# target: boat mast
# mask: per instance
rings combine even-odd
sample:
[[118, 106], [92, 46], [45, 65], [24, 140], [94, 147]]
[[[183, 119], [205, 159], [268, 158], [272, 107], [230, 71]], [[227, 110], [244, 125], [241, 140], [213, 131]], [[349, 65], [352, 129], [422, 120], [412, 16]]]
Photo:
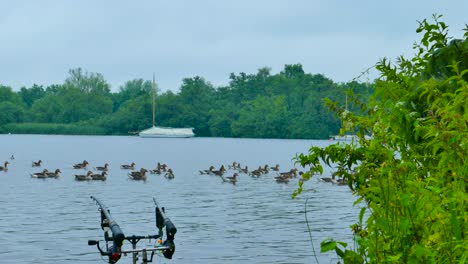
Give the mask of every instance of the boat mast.
[[155, 75], [153, 72], [152, 92], [152, 126], [155, 127], [155, 92], [156, 94], [155, 89]]

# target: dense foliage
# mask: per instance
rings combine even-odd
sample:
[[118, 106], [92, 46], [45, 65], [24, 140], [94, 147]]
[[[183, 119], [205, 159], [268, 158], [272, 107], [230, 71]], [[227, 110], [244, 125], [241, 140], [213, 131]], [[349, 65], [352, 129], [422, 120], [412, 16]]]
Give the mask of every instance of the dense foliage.
[[[344, 103], [345, 90], [351, 90], [366, 102], [373, 91], [373, 86], [365, 83], [352, 82], [338, 84], [320, 74], [306, 74], [300, 64], [285, 65], [283, 72], [271, 74], [269, 68], [260, 68], [256, 74], [231, 74], [229, 86], [215, 88], [202, 77], [184, 78], [178, 94], [170, 91], [157, 93], [156, 108], [156, 123], [161, 126], [178, 127], [193, 127], [197, 136], [272, 138], [311, 138], [324, 139], [339, 132], [340, 122], [323, 103], [324, 97]], [[56, 84], [45, 87], [37, 85], [14, 92], [11, 87], [0, 86], [0, 132], [7, 133], [97, 134], [107, 134], [126, 135], [130, 132], [136, 132], [150, 127], [152, 122], [152, 109], [151, 82], [141, 79], [129, 80], [115, 93], [111, 92], [110, 86], [101, 74], [85, 72], [79, 68], [69, 70], [69, 77], [61, 84]]]
[[[334, 250], [347, 263], [466, 263], [468, 259], [468, 121], [468, 27], [462, 40], [449, 40], [447, 25], [439, 20], [441, 16], [434, 16], [434, 24], [422, 21], [417, 31], [423, 34], [420, 44], [415, 44], [416, 56], [410, 60], [400, 57], [395, 65], [384, 59], [376, 65], [381, 74], [375, 85], [375, 94], [370, 105], [361, 105], [364, 115], [356, 115], [339, 108], [334, 104], [330, 104], [351, 128], [359, 130], [359, 142], [348, 144], [334, 144], [324, 148], [312, 147], [307, 155], [301, 154], [296, 158], [299, 163], [311, 170], [304, 175], [305, 181], [316, 173], [322, 173], [324, 164], [335, 167], [337, 178], [344, 178], [362, 206], [358, 223], [351, 227], [358, 246], [354, 249], [345, 248], [347, 244], [330, 239], [322, 242], [322, 251]], [[299, 194], [304, 186], [301, 182], [295, 195]]]

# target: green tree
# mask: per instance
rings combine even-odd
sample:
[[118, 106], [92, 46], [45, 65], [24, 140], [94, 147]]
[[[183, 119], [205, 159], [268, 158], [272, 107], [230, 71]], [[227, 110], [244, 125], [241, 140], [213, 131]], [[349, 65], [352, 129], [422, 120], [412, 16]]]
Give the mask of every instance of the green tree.
[[212, 85], [203, 78], [196, 76], [197, 77], [183, 79], [183, 83], [180, 90], [178, 100], [176, 101], [179, 105], [180, 109], [178, 120], [179, 118], [178, 127], [195, 127], [194, 132], [200, 136], [210, 136], [210, 132], [208, 124], [209, 116], [209, 111], [214, 104], [213, 97], [215, 90]]
[[[124, 85], [120, 87], [119, 92], [114, 97], [114, 106], [113, 108], [115, 112], [120, 106], [120, 105], [126, 101], [143, 95], [144, 96], [151, 97], [152, 89], [152, 82], [147, 80], [139, 79], [132, 79], [134, 80], [127, 81]], [[158, 89], [156, 84], [155, 90], [158, 94]]]
[[44, 123], [57, 123], [62, 122], [62, 118], [63, 106], [56, 96], [49, 95], [35, 101], [30, 110], [31, 120], [35, 122]]
[[19, 96], [20, 96], [27, 107], [31, 107], [34, 102], [39, 99], [45, 96], [45, 91], [43, 87], [39, 85], [34, 84], [31, 88], [27, 89], [29, 88], [22, 87], [19, 92]]
[[[421, 42], [415, 46], [417, 55], [410, 60], [400, 57], [396, 66], [384, 59], [376, 65], [382, 76], [377, 80], [372, 103], [368, 106], [360, 104], [364, 112], [358, 116], [347, 112], [333, 104], [329, 104], [347, 122], [354, 124], [350, 129], [358, 129], [359, 144], [334, 144], [324, 148], [312, 147], [307, 155], [302, 154], [297, 157], [298, 162], [310, 170], [302, 176], [307, 181], [314, 173], [323, 173], [323, 165], [333, 166], [337, 168], [336, 177], [345, 179], [363, 207], [359, 215], [359, 222], [351, 227], [358, 247], [355, 251], [345, 248], [346, 244], [332, 240], [322, 241], [322, 251], [334, 250], [347, 263], [464, 263], [468, 258], [468, 188], [467, 172], [468, 134], [468, 96], [467, 69], [459, 54], [468, 55], [468, 27], [463, 40], [457, 41], [458, 45], [449, 44], [447, 36], [447, 26], [439, 20], [440, 16], [434, 16], [435, 23], [431, 24], [423, 20], [416, 32], [424, 33]], [[453, 57], [442, 60], [434, 58], [443, 53]], [[301, 180], [294, 196], [301, 192], [304, 184]], [[462, 51], [451, 51], [451, 49], [462, 49]], [[365, 136], [370, 133], [371, 139]]]
[[98, 95], [108, 95], [110, 92], [110, 85], [106, 81], [103, 76], [99, 73], [91, 73], [85, 72], [80, 68], [78, 68], [69, 70], [69, 77], [65, 81], [65, 86], [69, 86], [77, 88], [82, 92], [87, 94]]
[[239, 114], [239, 119], [232, 123], [232, 128], [234, 135], [242, 135], [243, 137], [262, 138], [286, 138], [287, 110], [286, 100], [284, 96], [279, 96], [271, 98], [269, 97], [260, 96], [254, 100], [245, 103]]
[[83, 72], [81, 68], [69, 70], [70, 76], [66, 79], [64, 84], [60, 91], [60, 96], [64, 103], [64, 108], [62, 114], [62, 119], [64, 123], [71, 123], [98, 117], [112, 112], [112, 107], [113, 105], [110, 93], [110, 85], [107, 83], [102, 75], [98, 73], [93, 73]]
[[10, 123], [14, 123], [21, 122], [23, 119], [24, 113], [24, 109], [20, 106], [9, 101], [2, 101], [4, 102], [0, 102], [0, 124], [3, 125]]

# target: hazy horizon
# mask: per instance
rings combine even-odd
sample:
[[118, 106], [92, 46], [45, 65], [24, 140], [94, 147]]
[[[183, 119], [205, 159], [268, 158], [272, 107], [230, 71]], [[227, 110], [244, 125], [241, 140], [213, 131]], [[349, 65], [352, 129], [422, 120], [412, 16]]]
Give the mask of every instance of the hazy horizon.
[[[125, 81], [140, 78], [151, 80], [153, 72], [161, 90], [178, 91], [183, 78], [200, 76], [216, 86], [228, 85], [230, 72], [254, 73], [260, 68], [269, 66], [274, 74], [282, 70], [285, 64], [301, 63], [307, 73], [322, 74], [336, 82], [348, 82], [383, 57], [393, 59], [400, 55], [411, 56], [413, 43], [420, 38], [415, 32], [418, 20], [430, 19], [433, 13], [442, 14], [443, 19], [450, 27], [450, 36], [460, 37], [467, 21], [465, 12], [468, 8], [468, 2], [460, 1], [444, 2], [434, 1], [423, 1], [379, 3], [368, 0], [350, 3], [338, 1], [254, 1], [219, 2], [214, 0], [193, 2], [171, 1], [141, 1], [137, 4], [121, 1], [104, 1], [96, 2], [88, 0], [76, 2], [51, 0], [38, 2], [26, 0], [0, 3], [1, 12], [0, 17], [0, 56], [3, 62], [0, 66], [0, 83], [18, 90], [22, 87], [30, 87], [35, 83], [44, 86], [63, 83], [70, 69], [81, 67], [84, 71], [101, 73], [116, 92]], [[374, 72], [364, 78], [374, 79], [378, 76]]]

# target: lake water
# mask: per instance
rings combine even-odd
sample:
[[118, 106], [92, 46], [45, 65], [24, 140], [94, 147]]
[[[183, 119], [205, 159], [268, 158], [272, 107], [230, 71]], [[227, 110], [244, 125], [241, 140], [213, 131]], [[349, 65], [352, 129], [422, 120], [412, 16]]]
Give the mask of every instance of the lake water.
[[[351, 207], [354, 199], [347, 187], [323, 183], [314, 179], [306, 184], [306, 188], [313, 189], [292, 200], [291, 195], [297, 186], [297, 178], [288, 184], [279, 184], [274, 181], [274, 173], [255, 178], [240, 173], [238, 185], [223, 183], [219, 177], [199, 174], [199, 170], [207, 169], [212, 165], [218, 168], [236, 161], [253, 169], [265, 164], [273, 165], [279, 164], [283, 172], [294, 167], [293, 157], [298, 153], [306, 153], [311, 145], [326, 146], [330, 141], [205, 138], [175, 139], [145, 139], [133, 137], [13, 135], [0, 135], [0, 164], [7, 160], [11, 162], [8, 172], [0, 172], [0, 263], [101, 263], [101, 258], [95, 246], [87, 246], [88, 239], [103, 239], [98, 208], [90, 196], [96, 196], [109, 208], [113, 217], [127, 236], [155, 234], [154, 206], [151, 198], [156, 197], [178, 229], [175, 240], [176, 250], [172, 260], [157, 257], [156, 263], [315, 263], [304, 212], [305, 198], [309, 199], [307, 209], [308, 219], [319, 263], [336, 263], [337, 259], [333, 254], [320, 253], [320, 241], [329, 237], [349, 242], [353, 240], [348, 227], [358, 219], [358, 209]], [[154, 169], [158, 161], [166, 164], [174, 170], [175, 179], [169, 180], [157, 175], [149, 175], [146, 182], [131, 181], [127, 176], [127, 171], [119, 169], [120, 164], [135, 162], [137, 168]], [[92, 166], [103, 166], [106, 162], [110, 164], [109, 176], [106, 182], [76, 182], [73, 175], [85, 171], [72, 169], [72, 165], [87, 159]], [[33, 179], [29, 174], [44, 169], [54, 170], [59, 167], [63, 173], [59, 179]], [[40, 159], [44, 162], [41, 168], [31, 168], [31, 162]], [[131, 256], [123, 257], [118, 263], [132, 263]], [[123, 248], [130, 249], [131, 245], [127, 242]], [[139, 242], [139, 246], [146, 246], [146, 242]], [[233, 171], [228, 170], [227, 176], [233, 175]], [[13, 153], [16, 159], [9, 160]]]

